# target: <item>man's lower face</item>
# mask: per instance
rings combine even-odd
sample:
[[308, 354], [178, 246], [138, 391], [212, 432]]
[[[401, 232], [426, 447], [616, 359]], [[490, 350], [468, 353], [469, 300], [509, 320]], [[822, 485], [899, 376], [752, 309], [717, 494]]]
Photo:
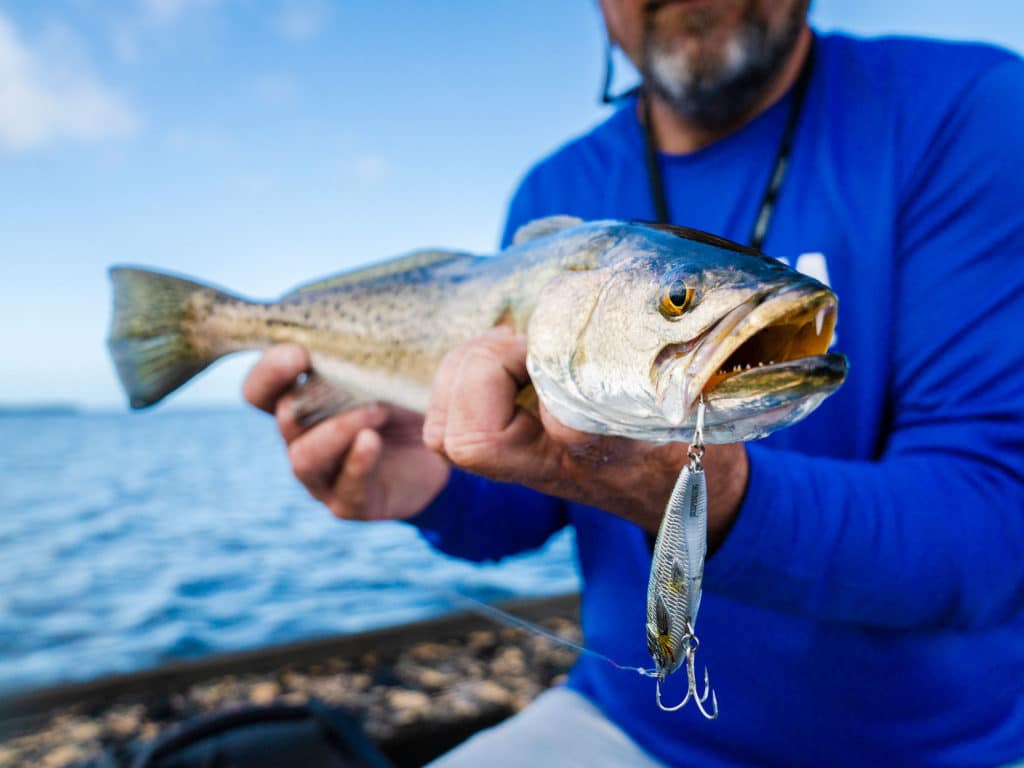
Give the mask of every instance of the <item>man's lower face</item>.
[[659, 6], [647, 14], [645, 21], [645, 67], [657, 91], [682, 113], [706, 122], [727, 122], [749, 108], [782, 67], [797, 40], [807, 14], [808, 0], [676, 0]]

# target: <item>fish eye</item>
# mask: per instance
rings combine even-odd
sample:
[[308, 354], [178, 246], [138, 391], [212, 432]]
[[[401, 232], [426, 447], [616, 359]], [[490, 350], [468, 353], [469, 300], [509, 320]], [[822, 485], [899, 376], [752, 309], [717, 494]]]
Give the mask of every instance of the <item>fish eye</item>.
[[695, 292], [693, 288], [687, 286], [683, 280], [675, 280], [665, 290], [660, 301], [660, 311], [667, 318], [675, 318], [684, 313], [692, 303]]

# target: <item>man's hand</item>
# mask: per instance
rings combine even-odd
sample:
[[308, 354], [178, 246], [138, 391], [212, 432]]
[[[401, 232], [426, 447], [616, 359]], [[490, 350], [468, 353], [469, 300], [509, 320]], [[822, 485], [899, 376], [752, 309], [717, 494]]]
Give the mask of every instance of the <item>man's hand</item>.
[[[504, 328], [498, 328], [449, 352], [436, 375], [424, 428], [424, 442], [464, 469], [501, 481], [522, 484], [547, 493], [608, 510], [655, 532], [679, 471], [687, 460], [687, 446], [679, 443], [660, 446], [632, 440], [585, 434], [563, 426], [542, 407], [539, 418], [515, 405], [517, 391], [528, 382], [525, 339]], [[745, 448], [740, 445], [708, 446], [705, 456], [709, 496], [709, 542], [712, 549], [723, 540], [737, 513], [746, 487], [749, 469]]]
[[408, 518], [418, 513], [441, 491], [448, 479], [449, 465], [441, 456], [424, 446], [422, 439], [422, 416], [404, 409], [376, 404], [357, 408], [332, 417], [308, 429], [299, 426], [294, 419], [291, 390], [299, 375], [309, 370], [310, 360], [304, 349], [294, 344], [282, 344], [267, 351], [248, 376], [244, 386], [244, 397], [254, 406], [275, 415], [279, 429], [288, 446], [288, 454], [294, 473], [313, 497], [322, 502], [339, 518], [368, 520]]

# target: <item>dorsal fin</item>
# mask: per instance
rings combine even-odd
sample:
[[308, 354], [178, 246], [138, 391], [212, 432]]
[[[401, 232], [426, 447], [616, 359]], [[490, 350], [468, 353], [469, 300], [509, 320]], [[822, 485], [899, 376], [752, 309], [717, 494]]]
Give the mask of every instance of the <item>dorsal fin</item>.
[[459, 252], [426, 249], [413, 252], [384, 262], [318, 279], [298, 286], [289, 291], [280, 298], [284, 299], [303, 294], [333, 289], [399, 273], [436, 265], [468, 257], [472, 258], [470, 254]]
[[740, 252], [748, 255], [759, 256], [764, 256], [764, 254], [750, 247], [707, 232], [691, 228], [655, 222], [633, 222], [638, 224], [673, 234], [681, 238], [695, 241], [716, 247]]
[[513, 238], [513, 245], [520, 245], [531, 240], [546, 236], [562, 230], [578, 226], [584, 223], [581, 218], [565, 215], [553, 215], [528, 222], [517, 229]]

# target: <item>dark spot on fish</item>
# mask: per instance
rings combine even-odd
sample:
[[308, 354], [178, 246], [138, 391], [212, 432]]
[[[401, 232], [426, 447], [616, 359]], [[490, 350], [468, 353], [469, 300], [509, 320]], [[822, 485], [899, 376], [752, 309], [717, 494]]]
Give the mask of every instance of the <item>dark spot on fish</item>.
[[268, 326], [276, 327], [297, 328], [303, 327], [302, 324], [294, 321], [278, 318], [267, 318], [265, 321]]

